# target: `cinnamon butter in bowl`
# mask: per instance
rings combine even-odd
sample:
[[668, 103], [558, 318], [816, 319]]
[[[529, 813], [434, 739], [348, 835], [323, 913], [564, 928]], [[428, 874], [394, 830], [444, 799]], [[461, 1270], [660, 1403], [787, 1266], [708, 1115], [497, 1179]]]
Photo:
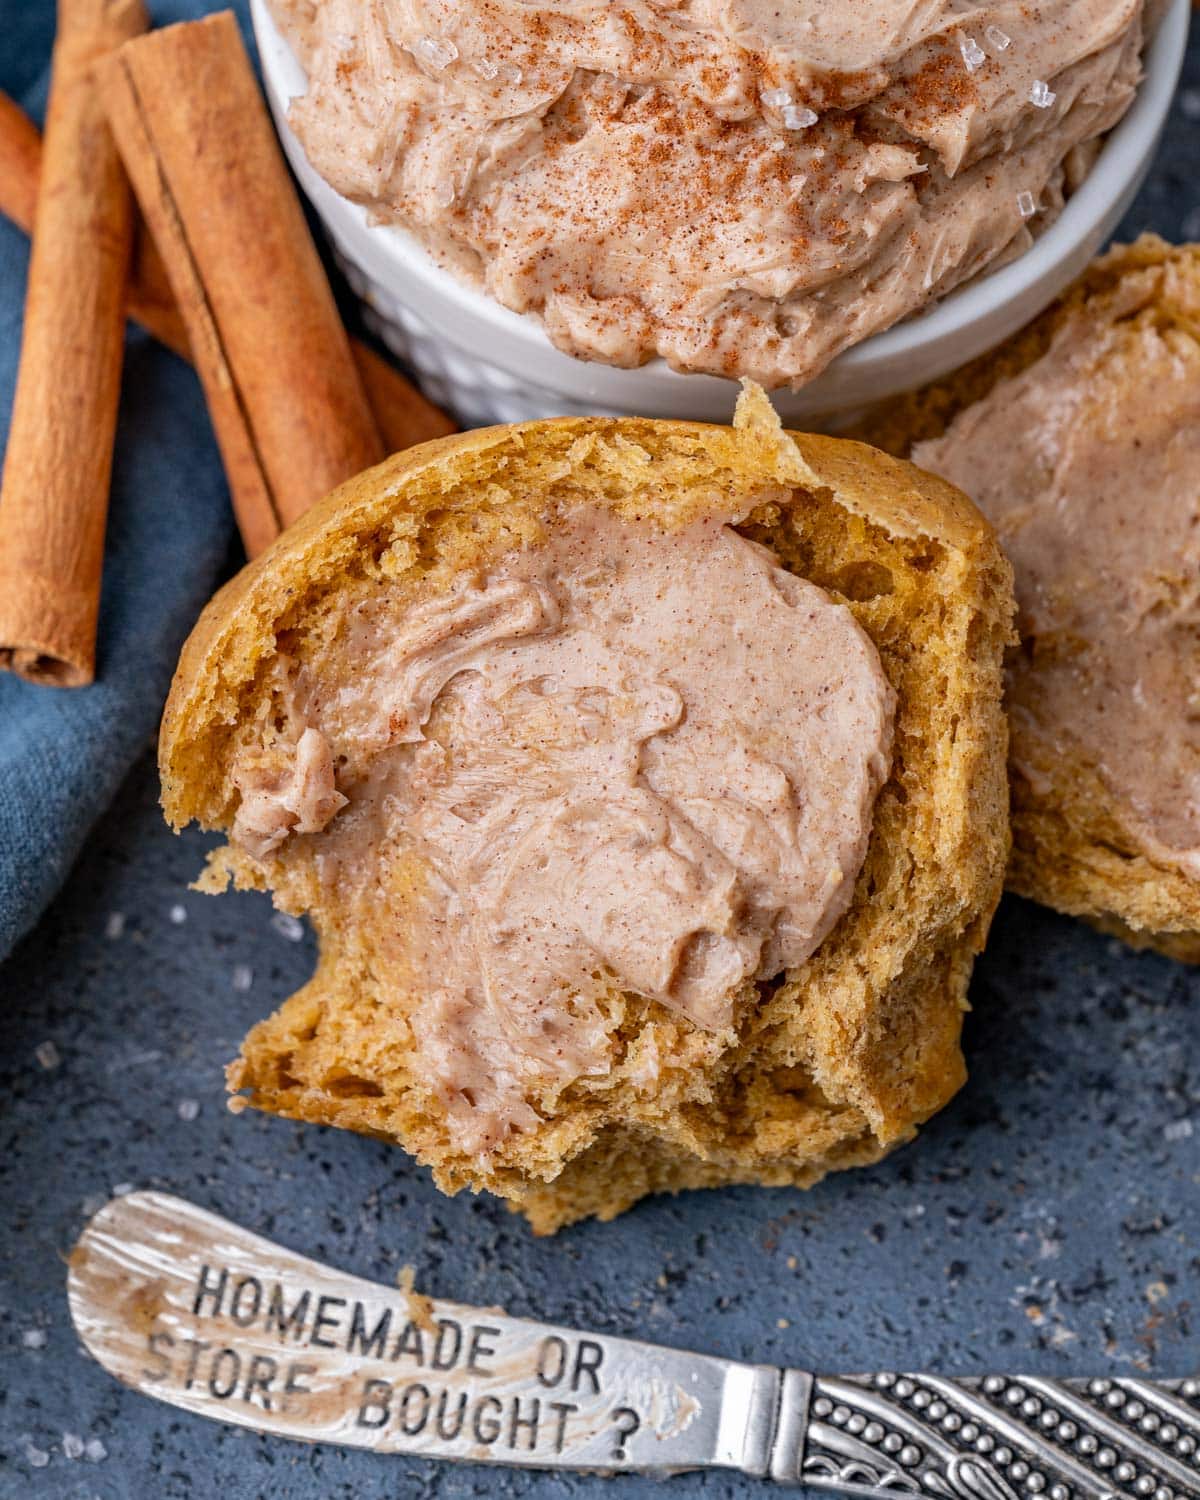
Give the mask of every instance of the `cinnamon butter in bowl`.
[[786, 422], [828, 422], [947, 371], [1007, 338], [1078, 275], [1128, 207], [1155, 150], [1183, 55], [1187, 0], [1054, 0], [1036, 9], [1005, 0], [967, 6], [879, 0], [852, 6], [803, 0], [783, 8], [751, 0], [531, 3], [252, 0], [266, 83], [287, 151], [378, 331], [417, 371], [430, 393], [470, 424], [585, 412], [726, 419], [742, 375], [771, 388]]

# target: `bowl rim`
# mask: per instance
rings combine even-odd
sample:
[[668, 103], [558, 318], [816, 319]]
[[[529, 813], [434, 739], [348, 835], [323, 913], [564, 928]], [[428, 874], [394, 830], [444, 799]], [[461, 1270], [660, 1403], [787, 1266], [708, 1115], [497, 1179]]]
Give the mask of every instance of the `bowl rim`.
[[[1170, 0], [1143, 51], [1143, 75], [1129, 110], [1110, 131], [1093, 166], [1054, 223], [1021, 256], [993, 271], [987, 271], [906, 319], [841, 351], [814, 380], [834, 370], [843, 377], [897, 362], [920, 349], [948, 342], [1051, 278], [1101, 226], [1111, 205], [1139, 174], [1166, 120], [1185, 59], [1192, 0]], [[369, 225], [365, 209], [322, 182], [333, 206], [354, 216], [371, 235], [374, 248], [404, 285], [424, 282], [441, 297], [525, 347], [532, 356], [557, 355], [578, 364], [595, 365], [654, 384], [714, 379], [710, 373], [676, 371], [659, 355], [630, 370], [570, 355], [553, 344], [537, 311], [515, 312], [450, 269], [439, 265], [411, 232], [396, 224]], [[285, 105], [305, 91], [308, 78], [275, 22], [266, 0], [251, 0], [251, 11], [264, 74]]]

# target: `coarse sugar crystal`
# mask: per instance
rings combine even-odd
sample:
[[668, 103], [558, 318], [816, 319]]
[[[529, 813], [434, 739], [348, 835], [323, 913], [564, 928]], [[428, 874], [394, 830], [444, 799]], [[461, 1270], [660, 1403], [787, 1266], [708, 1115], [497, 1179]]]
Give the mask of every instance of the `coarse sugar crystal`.
[[427, 35], [418, 39], [413, 48], [414, 54], [422, 61], [439, 70], [447, 68], [459, 56], [457, 46], [450, 39]]
[[782, 114], [785, 127], [789, 130], [799, 130], [806, 129], [817, 123], [819, 117], [811, 108], [797, 105], [790, 105], [783, 109]]
[[986, 54], [975, 39], [967, 34], [960, 39], [960, 50], [964, 64], [969, 72], [973, 73], [983, 66], [987, 59]]

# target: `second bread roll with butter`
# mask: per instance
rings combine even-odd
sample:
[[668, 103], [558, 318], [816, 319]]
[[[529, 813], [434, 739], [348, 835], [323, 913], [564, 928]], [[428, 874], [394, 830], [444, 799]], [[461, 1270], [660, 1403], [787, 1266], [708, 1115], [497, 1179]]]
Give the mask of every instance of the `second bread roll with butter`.
[[734, 430], [665, 422], [561, 420], [467, 434], [402, 455], [337, 491], [213, 602], [185, 651], [164, 723], [161, 757], [166, 815], [230, 832], [205, 880], [271, 888], [280, 907], [312, 917], [322, 948], [315, 978], [249, 1035], [229, 1082], [256, 1107], [393, 1138], [431, 1166], [440, 1187], [497, 1191], [546, 1232], [585, 1215], [612, 1216], [647, 1192], [728, 1182], [810, 1183], [833, 1168], [876, 1159], [950, 1098], [964, 1076], [958, 1042], [967, 980], [997, 899], [1008, 845], [1000, 662], [1012, 615], [1011, 577], [988, 526], [956, 490], [856, 444], [783, 435], [764, 397], [747, 397]]
[[870, 440], [968, 488], [997, 527], [1015, 566], [1021, 648], [1009, 661], [1014, 850], [1008, 878], [1011, 889], [1143, 946], [1192, 963], [1200, 958], [1200, 245], [1172, 246], [1150, 235], [1103, 255], [1059, 301], [1006, 344], [943, 381], [886, 405], [865, 427]]

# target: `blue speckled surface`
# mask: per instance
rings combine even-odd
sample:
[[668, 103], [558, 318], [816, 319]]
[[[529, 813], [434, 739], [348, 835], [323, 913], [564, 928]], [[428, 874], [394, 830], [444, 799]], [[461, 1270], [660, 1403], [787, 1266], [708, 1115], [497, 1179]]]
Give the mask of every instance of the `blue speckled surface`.
[[[250, 894], [209, 901], [187, 891], [207, 841], [194, 833], [175, 840], [160, 823], [152, 758], [146, 755], [92, 840], [61, 898], [0, 973], [0, 1496], [63, 1500], [364, 1500], [368, 1497], [649, 1496], [649, 1481], [562, 1478], [436, 1465], [267, 1440], [180, 1414], [124, 1391], [78, 1350], [65, 1305], [63, 1260], [89, 1211], [121, 1183], [164, 1188], [220, 1211], [303, 1252], [384, 1282], [412, 1262], [420, 1289], [539, 1317], [738, 1356], [838, 1371], [920, 1365], [950, 1373], [1005, 1369], [1057, 1374], [1144, 1372], [1167, 1375], [1200, 1371], [1200, 975], [1157, 957], [1138, 956], [1070, 921], [1007, 898], [974, 983], [966, 1040], [972, 1081], [914, 1145], [872, 1170], [835, 1177], [811, 1192], [737, 1190], [648, 1201], [611, 1226], [583, 1225], [545, 1242], [488, 1199], [444, 1199], [401, 1153], [365, 1139], [224, 1109], [221, 1071], [245, 1029], [307, 977], [313, 949], [276, 931], [267, 900]], [[1200, 49], [1194, 44], [1160, 164], [1124, 227], [1200, 238]], [[677, 1497], [768, 1494], [757, 1482], [716, 1474], [672, 1479], [661, 1492]], [[65, 1432], [102, 1444], [78, 1460], [64, 1455]], [[49, 1041], [62, 1060], [46, 1070], [35, 1052]], [[248, 991], [233, 984], [239, 966], [253, 971]]]

